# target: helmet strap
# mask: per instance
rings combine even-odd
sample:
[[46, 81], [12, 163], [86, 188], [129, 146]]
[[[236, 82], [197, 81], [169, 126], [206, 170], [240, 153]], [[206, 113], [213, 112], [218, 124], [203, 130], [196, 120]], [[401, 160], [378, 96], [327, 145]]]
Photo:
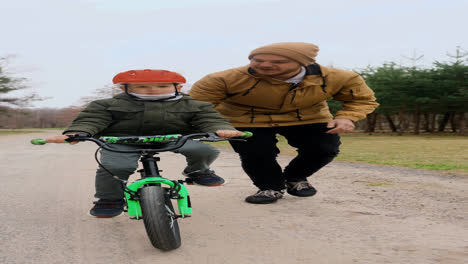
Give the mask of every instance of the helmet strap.
[[128, 84], [126, 83], [124, 83], [124, 90], [126, 94], [132, 98], [136, 99], [140, 99], [139, 98], [135, 96], [130, 94], [128, 91]]
[[177, 90], [178, 83], [173, 83], [175, 90], [175, 96], [178, 96], [179, 95], [178, 88]]

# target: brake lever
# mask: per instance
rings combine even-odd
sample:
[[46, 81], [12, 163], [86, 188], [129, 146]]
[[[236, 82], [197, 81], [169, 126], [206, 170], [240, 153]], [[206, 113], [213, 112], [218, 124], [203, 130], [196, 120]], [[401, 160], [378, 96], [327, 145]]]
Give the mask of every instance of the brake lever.
[[214, 142], [221, 141], [222, 139], [218, 137], [215, 133], [207, 133], [208, 136], [207, 137], [192, 139], [194, 141], [201, 141]]
[[236, 138], [222, 138], [217, 135], [214, 133], [208, 133], [208, 137], [196, 139], [194, 139], [192, 140], [199, 141], [213, 142], [226, 141], [240, 141], [244, 142], [248, 141], [246, 139]]
[[245, 139], [240, 139], [234, 138], [236, 139], [230, 138], [224, 140], [233, 141], [247, 142], [247, 140]]
[[80, 141], [84, 141], [89, 138], [88, 136], [80, 135], [67, 135], [70, 136], [66, 139], [64, 140], [67, 142]]
[[240, 139], [224, 138], [220, 138], [216, 139], [196, 139], [193, 141], [198, 141], [211, 142], [228, 141], [240, 141], [244, 142], [248, 141], [244, 139]]

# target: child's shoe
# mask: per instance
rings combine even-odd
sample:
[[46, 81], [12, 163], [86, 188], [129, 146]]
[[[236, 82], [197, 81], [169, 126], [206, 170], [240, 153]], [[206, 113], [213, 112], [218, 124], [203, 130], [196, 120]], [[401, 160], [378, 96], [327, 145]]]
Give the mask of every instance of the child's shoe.
[[207, 186], [218, 186], [222, 185], [225, 181], [225, 180], [214, 173], [215, 172], [211, 170], [201, 171], [196, 171], [189, 173], [184, 170], [182, 174], [192, 179], [192, 181], [196, 184]]
[[115, 200], [103, 199], [99, 199], [99, 200], [92, 203], [96, 204], [91, 209], [89, 213], [93, 216], [100, 218], [109, 218], [114, 217], [119, 215], [123, 212], [124, 208], [124, 201], [123, 199]]

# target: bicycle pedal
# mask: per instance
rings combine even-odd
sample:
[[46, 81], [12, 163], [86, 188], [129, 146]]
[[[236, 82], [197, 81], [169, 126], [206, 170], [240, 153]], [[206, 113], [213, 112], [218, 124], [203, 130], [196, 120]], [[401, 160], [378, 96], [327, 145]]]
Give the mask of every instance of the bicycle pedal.
[[185, 181], [186, 184], [189, 185], [194, 185], [194, 180], [191, 178], [187, 178]]
[[181, 216], [183, 215], [176, 215], [176, 218], [188, 218], [193, 216], [190, 215], [186, 215], [183, 217]]

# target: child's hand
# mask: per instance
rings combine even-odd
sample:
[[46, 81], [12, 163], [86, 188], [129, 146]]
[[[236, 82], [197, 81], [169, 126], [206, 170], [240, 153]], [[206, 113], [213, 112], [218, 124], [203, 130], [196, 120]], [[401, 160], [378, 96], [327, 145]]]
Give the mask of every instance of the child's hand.
[[[52, 137], [46, 139], [46, 142], [51, 143], [67, 143], [69, 142], [64, 141], [70, 137], [67, 135], [61, 135]], [[75, 144], [80, 143], [77, 141], [73, 141], [75, 142], [70, 142], [70, 144]]]
[[220, 130], [216, 131], [216, 133], [219, 137], [224, 138], [229, 138], [241, 136], [243, 133], [243, 132], [235, 130]]

